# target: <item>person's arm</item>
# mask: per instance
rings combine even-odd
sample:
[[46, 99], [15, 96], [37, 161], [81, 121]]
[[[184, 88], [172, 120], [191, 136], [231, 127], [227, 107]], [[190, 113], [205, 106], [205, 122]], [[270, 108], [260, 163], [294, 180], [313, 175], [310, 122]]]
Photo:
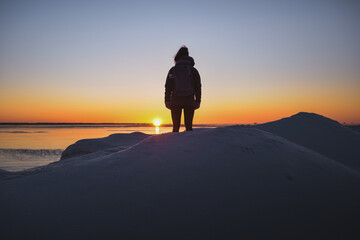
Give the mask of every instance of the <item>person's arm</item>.
[[172, 71], [172, 69], [170, 69], [167, 76], [165, 86], [165, 103], [166, 107], [170, 109], [171, 102], [171, 98], [174, 87], [174, 77]]
[[201, 80], [200, 75], [196, 68], [194, 68], [194, 80], [195, 102], [196, 102], [197, 108], [199, 108], [201, 101], [202, 90], [201, 89]]

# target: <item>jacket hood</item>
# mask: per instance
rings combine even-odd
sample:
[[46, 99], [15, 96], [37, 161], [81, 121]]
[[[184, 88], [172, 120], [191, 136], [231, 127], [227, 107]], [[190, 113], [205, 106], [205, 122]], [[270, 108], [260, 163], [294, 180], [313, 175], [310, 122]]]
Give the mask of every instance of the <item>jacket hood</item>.
[[185, 56], [181, 58], [175, 63], [176, 65], [181, 64], [193, 66], [195, 65], [194, 59], [192, 57], [188, 56]]

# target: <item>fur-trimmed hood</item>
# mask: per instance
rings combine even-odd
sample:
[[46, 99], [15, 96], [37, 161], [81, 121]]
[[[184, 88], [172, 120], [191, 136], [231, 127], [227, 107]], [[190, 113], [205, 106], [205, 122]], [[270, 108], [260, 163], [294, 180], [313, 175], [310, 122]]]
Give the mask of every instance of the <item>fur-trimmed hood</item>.
[[180, 64], [189, 65], [193, 67], [195, 64], [194, 59], [192, 57], [188, 56], [185, 56], [179, 59], [179, 60], [175, 62], [175, 66], [176, 65]]

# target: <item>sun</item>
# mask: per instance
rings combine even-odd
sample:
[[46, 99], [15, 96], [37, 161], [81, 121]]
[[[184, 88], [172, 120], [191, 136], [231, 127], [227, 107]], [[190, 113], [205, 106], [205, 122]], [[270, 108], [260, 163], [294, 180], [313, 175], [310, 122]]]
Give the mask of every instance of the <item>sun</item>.
[[159, 127], [161, 124], [162, 123], [160, 119], [154, 119], [153, 124], [155, 125], [153, 126]]

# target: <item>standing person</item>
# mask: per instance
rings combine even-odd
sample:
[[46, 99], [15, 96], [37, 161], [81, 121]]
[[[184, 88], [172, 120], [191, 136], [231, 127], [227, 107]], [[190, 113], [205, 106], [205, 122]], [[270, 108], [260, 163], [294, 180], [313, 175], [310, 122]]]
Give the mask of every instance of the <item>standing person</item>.
[[201, 81], [199, 73], [196, 68], [194, 68], [195, 63], [193, 58], [189, 56], [189, 52], [187, 46], [182, 46], [178, 51], [174, 58], [175, 66], [170, 69], [167, 76], [165, 87], [165, 104], [167, 108], [171, 110], [171, 113], [173, 125], [173, 132], [179, 132], [181, 120], [182, 109], [184, 109], [184, 119], [186, 131], [192, 131], [192, 126], [194, 114], [194, 111], [200, 107], [201, 97]]

